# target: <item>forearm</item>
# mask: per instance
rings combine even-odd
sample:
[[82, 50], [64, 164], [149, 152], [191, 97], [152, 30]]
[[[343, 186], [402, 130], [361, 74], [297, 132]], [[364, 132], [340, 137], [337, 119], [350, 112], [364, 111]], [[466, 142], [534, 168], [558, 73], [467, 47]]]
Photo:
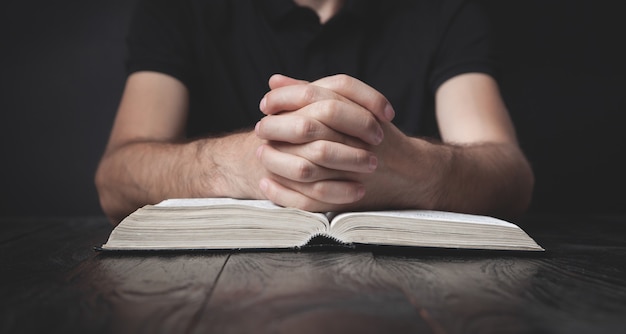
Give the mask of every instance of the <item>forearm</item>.
[[254, 156], [254, 145], [246, 145], [252, 138], [247, 134], [241, 133], [219, 138], [201, 139], [184, 143], [171, 143], [144, 141], [132, 142], [111, 150], [104, 155], [96, 174], [96, 182], [102, 208], [113, 223], [117, 223], [124, 217], [142, 205], [156, 203], [164, 199], [180, 197], [253, 197], [255, 188], [246, 183], [249, 176], [240, 166], [244, 162], [249, 164], [250, 158]]
[[406, 206], [508, 217], [513, 217], [525, 211], [530, 203], [534, 181], [533, 173], [523, 154], [516, 145], [507, 143], [493, 143], [457, 145], [430, 143], [414, 138], [409, 138], [407, 145], [412, 146], [404, 152], [414, 152], [410, 159], [399, 157], [404, 163], [395, 165], [399, 168], [394, 171], [399, 186], [404, 185], [405, 193], [397, 199], [402, 206]]
[[530, 204], [534, 182], [534, 178], [531, 168], [521, 152], [516, 146], [509, 144], [488, 143], [451, 147], [453, 159], [450, 164], [450, 168], [441, 182], [442, 191], [439, 200], [441, 207], [459, 211], [493, 215], [506, 218], [512, 218], [524, 212]]

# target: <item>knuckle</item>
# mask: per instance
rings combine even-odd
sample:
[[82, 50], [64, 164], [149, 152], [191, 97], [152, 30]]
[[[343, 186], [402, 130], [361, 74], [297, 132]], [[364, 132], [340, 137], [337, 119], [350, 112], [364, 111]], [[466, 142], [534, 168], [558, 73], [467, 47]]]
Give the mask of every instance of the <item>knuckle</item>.
[[318, 127], [316, 123], [309, 119], [298, 119], [293, 125], [296, 136], [297, 136], [306, 140], [310, 140], [316, 138], [318, 131]]
[[303, 101], [307, 104], [309, 104], [316, 101], [317, 97], [317, 90], [315, 86], [311, 85], [305, 85], [302, 92], [302, 97]]
[[323, 141], [318, 141], [311, 144], [310, 147], [310, 156], [312, 160], [317, 162], [326, 161], [332, 158], [333, 152], [332, 147], [331, 149], [330, 143]]
[[334, 115], [335, 111], [339, 111], [340, 110], [342, 106], [342, 102], [338, 100], [333, 99], [329, 99], [324, 101], [324, 109], [329, 113], [332, 115]]
[[297, 180], [306, 181], [312, 179], [312, 178], [314, 174], [314, 170], [313, 166], [309, 163], [305, 161], [302, 161], [296, 164], [295, 173], [295, 177]]
[[357, 150], [354, 157], [355, 158], [355, 162], [359, 165], [362, 165], [369, 164], [370, 159], [370, 155], [368, 152], [361, 150]]
[[338, 113], [341, 108], [341, 102], [335, 100], [329, 99], [331, 100], [324, 100], [319, 102], [315, 104], [315, 113], [317, 117], [326, 123], [333, 124], [335, 119], [338, 117]]
[[267, 188], [263, 191], [266, 198], [275, 202], [277, 199], [277, 191], [275, 187], [270, 183], [268, 183]]
[[309, 196], [312, 198], [322, 198], [329, 203], [340, 204], [345, 204], [354, 201], [358, 196], [359, 187], [356, 183], [348, 182], [342, 182], [338, 183], [334, 182], [320, 182], [315, 184], [311, 187]]
[[339, 88], [340, 87], [344, 88], [346, 87], [350, 87], [350, 86], [352, 82], [352, 78], [349, 76], [345, 74], [338, 74], [333, 77], [334, 85]]
[[324, 183], [318, 182], [313, 185], [310, 190], [310, 196], [314, 198], [326, 198], [327, 191], [326, 187]]

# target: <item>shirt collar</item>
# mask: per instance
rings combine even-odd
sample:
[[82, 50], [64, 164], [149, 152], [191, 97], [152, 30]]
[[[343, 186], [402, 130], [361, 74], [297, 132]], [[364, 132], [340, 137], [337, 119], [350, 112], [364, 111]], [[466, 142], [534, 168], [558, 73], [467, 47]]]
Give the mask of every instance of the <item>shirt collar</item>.
[[[265, 16], [273, 23], [277, 22], [285, 18], [291, 11], [297, 7], [293, 0], [251, 0], [254, 2], [258, 2]], [[366, 20], [375, 15], [377, 2], [376, 0], [346, 0], [344, 6], [341, 11], [353, 14], [357, 17]]]

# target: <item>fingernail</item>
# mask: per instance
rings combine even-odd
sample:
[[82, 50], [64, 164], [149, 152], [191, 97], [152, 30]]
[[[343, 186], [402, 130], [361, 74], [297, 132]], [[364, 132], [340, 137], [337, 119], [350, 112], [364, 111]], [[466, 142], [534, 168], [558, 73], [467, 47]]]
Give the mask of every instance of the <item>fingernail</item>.
[[264, 96], [260, 102], [259, 105], [259, 109], [262, 111], [264, 111], [266, 107], [266, 97]]
[[382, 129], [383, 128], [378, 127], [378, 128], [375, 135], [374, 134], [373, 143], [374, 145], [378, 145], [379, 144], [383, 141], [384, 137], [384, 133]]
[[356, 198], [356, 200], [359, 200], [364, 197], [365, 193], [365, 188], [364, 186], [360, 186], [357, 191]]
[[375, 156], [371, 156], [369, 160], [369, 170], [372, 171], [376, 170], [378, 162], [377, 157]]
[[395, 112], [393, 108], [390, 104], [387, 104], [384, 110], [384, 114], [388, 121], [392, 121], [395, 116]]

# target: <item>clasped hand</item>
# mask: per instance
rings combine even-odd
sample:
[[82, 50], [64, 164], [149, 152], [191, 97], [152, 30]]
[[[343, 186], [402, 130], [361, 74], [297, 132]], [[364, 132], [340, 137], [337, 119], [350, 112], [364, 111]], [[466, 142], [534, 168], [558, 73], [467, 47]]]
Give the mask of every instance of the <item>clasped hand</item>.
[[[267, 198], [280, 205], [300, 208], [312, 211], [331, 211], [355, 207], [366, 195], [375, 182], [370, 181], [380, 172], [382, 162], [381, 153], [395, 113], [389, 101], [379, 92], [361, 81], [346, 75], [337, 75], [324, 78], [314, 82], [307, 82], [276, 74], [269, 79], [270, 90], [260, 102], [260, 109], [266, 116], [256, 124], [255, 133], [264, 142], [255, 153], [261, 164], [269, 173], [259, 181], [259, 187]], [[391, 131], [393, 136], [399, 131]]]

